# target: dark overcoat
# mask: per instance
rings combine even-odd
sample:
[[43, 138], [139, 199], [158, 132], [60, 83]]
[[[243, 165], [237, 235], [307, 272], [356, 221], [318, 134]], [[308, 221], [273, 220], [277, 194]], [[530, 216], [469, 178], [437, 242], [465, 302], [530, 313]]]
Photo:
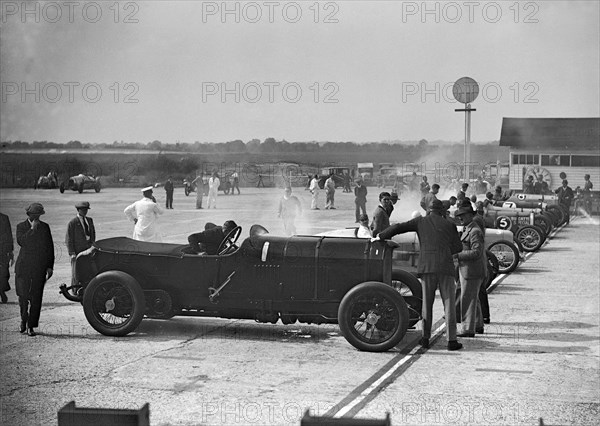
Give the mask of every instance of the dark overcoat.
[[69, 255], [77, 254], [88, 249], [95, 242], [96, 236], [95, 227], [92, 218], [86, 216], [85, 219], [87, 221], [90, 233], [90, 237], [89, 241], [86, 237], [84, 228], [78, 216], [77, 216], [68, 223], [65, 241]]

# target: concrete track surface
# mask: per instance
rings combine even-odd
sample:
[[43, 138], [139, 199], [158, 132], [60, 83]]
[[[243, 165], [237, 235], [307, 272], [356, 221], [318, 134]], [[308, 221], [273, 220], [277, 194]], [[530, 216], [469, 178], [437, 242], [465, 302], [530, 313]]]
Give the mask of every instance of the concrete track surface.
[[[490, 296], [492, 323], [474, 339], [463, 338], [464, 350], [446, 352], [442, 326], [431, 349], [425, 351], [416, 346], [420, 331], [410, 331], [400, 345], [390, 352], [376, 354], [359, 352], [346, 342], [335, 325], [322, 326], [257, 324], [251, 321], [182, 317], [166, 320], [144, 320], [136, 332], [124, 338], [108, 338], [97, 333], [87, 324], [81, 306], [58, 296], [58, 284], [70, 281], [70, 268], [63, 241], [68, 220], [75, 214], [74, 202], [90, 200], [99, 238], [131, 234], [132, 228], [122, 213], [124, 207], [141, 196], [138, 190], [106, 188], [101, 192], [69, 193], [47, 190], [0, 190], [1, 211], [9, 215], [13, 228], [25, 218], [24, 209], [31, 201], [42, 201], [48, 213], [41, 218], [51, 225], [57, 252], [55, 274], [46, 286], [38, 337], [19, 334], [19, 316], [14, 289], [8, 293], [9, 303], [0, 306], [0, 425], [57, 425], [57, 411], [73, 399], [79, 407], [138, 408], [149, 401], [151, 425], [248, 424], [264, 425], [299, 424], [304, 411], [333, 417], [384, 418], [389, 411], [393, 424], [537, 425], [541, 417], [546, 425], [599, 425], [600, 379], [599, 293], [600, 233], [597, 219], [579, 218], [560, 230], [538, 251], [521, 264], [514, 273], [499, 278]], [[219, 224], [230, 217], [243, 227], [242, 239], [247, 237], [250, 225], [258, 222], [274, 233], [282, 233], [282, 225], [275, 212], [281, 189], [243, 189], [242, 196], [219, 195], [217, 209], [194, 210], [195, 196], [185, 197], [182, 188], [176, 188], [174, 208], [160, 217], [165, 241], [184, 243], [188, 233], [199, 231], [208, 220]], [[354, 195], [336, 192], [337, 210], [306, 211], [298, 224], [298, 232], [306, 234], [354, 225]], [[396, 206], [392, 221], [405, 220], [416, 207], [415, 200], [403, 198]], [[368, 212], [377, 206], [377, 188], [369, 188]], [[308, 209], [309, 194], [300, 188], [294, 190]], [[435, 303], [437, 319], [441, 319], [441, 301]], [[156, 190], [160, 202], [165, 199], [162, 188]]]

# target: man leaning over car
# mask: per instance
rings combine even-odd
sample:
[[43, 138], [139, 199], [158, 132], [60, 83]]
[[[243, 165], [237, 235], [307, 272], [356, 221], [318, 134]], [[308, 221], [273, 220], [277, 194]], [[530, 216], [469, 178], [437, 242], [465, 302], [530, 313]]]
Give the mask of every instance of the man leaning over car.
[[456, 340], [456, 324], [454, 268], [453, 256], [462, 250], [462, 245], [455, 225], [443, 217], [445, 209], [442, 202], [436, 199], [431, 204], [429, 214], [424, 217], [420, 216], [406, 222], [393, 225], [381, 231], [375, 240], [386, 240], [397, 234], [408, 232], [417, 232], [420, 244], [419, 266], [417, 271], [422, 280], [423, 298], [422, 314], [423, 318], [423, 334], [420, 345], [428, 349], [433, 319], [433, 312], [432, 312], [436, 289], [439, 287], [445, 310], [445, 317], [447, 328], [448, 350], [459, 350], [463, 345]]

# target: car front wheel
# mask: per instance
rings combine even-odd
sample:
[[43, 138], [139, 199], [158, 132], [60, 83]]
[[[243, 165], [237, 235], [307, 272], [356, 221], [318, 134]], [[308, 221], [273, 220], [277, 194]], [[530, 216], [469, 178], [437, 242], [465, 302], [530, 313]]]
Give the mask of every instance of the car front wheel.
[[511, 241], [498, 241], [491, 244], [488, 249], [496, 258], [498, 262], [498, 272], [501, 274], [507, 274], [513, 272], [517, 268], [520, 258], [519, 250]]
[[343, 335], [350, 344], [362, 351], [377, 352], [387, 351], [397, 345], [405, 336], [408, 326], [408, 309], [401, 295], [395, 288], [380, 282], [365, 282], [354, 287], [343, 298], [338, 311], [338, 322]]
[[101, 274], [94, 278], [86, 287], [84, 291], [83, 302], [84, 313], [91, 326], [100, 333], [109, 336], [124, 336], [136, 329], [143, 317], [145, 310], [145, 300], [143, 292], [137, 281], [131, 275], [118, 271], [109, 271]]

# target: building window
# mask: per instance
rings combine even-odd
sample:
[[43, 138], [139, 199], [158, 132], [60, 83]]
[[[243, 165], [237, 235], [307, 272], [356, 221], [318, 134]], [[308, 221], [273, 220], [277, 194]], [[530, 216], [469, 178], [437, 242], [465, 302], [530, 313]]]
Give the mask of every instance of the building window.
[[562, 166], [571, 167], [571, 155], [541, 155], [541, 166]]
[[537, 154], [513, 154], [512, 159], [513, 157], [513, 164], [518, 165], [539, 165], [539, 155]]
[[571, 156], [571, 166], [576, 167], [585, 167], [596, 168], [600, 167], [600, 156], [588, 155], [590, 156], [576, 155]]

